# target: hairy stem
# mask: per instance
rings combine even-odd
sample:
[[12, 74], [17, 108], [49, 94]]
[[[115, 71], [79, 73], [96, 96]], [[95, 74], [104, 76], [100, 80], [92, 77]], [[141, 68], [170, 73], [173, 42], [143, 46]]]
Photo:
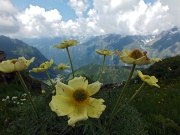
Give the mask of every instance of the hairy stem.
[[131, 102], [142, 89], [145, 84], [145, 83], [144, 81], [140, 87], [130, 99], [129, 102]]
[[125, 92], [130, 81], [134, 71], [136, 64], [133, 64], [131, 70], [131, 71], [127, 80], [119, 96], [119, 98], [118, 98], [114, 107], [111, 114], [110, 113], [109, 123], [108, 121], [108, 126], [110, 126], [113, 119], [116, 114], [120, 108], [120, 104], [123, 98]]
[[16, 72], [16, 73], [21, 83], [21, 84], [23, 87], [28, 97], [28, 99], [30, 102], [33, 110], [36, 117], [39, 118], [39, 116], [36, 110], [32, 100], [31, 96], [25, 83], [19, 71]]
[[73, 78], [74, 78], [74, 70], [71, 57], [70, 54], [68, 47], [66, 49], [68, 54], [71, 66]]
[[101, 70], [99, 77], [98, 81], [99, 80], [101, 83], [102, 79], [102, 75], [104, 70], [104, 66], [106, 55], [102, 55], [105, 56], [103, 58]]

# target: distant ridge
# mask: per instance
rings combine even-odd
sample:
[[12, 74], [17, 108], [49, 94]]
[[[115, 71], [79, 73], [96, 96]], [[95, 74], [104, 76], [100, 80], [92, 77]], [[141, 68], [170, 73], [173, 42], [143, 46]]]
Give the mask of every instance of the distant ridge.
[[[117, 49], [121, 51], [124, 49], [131, 49], [138, 48], [143, 51], [147, 51], [147, 56], [152, 58], [154, 57], [165, 58], [173, 56], [180, 54], [180, 31], [177, 27], [173, 27], [173, 28], [163, 32], [157, 35], [127, 35], [111, 34], [103, 35], [92, 37], [85, 41], [69, 49], [71, 53], [73, 62], [76, 69], [80, 67], [91, 63], [95, 63], [97, 64], [101, 63], [102, 59], [102, 57], [98, 55], [95, 51], [96, 49], [100, 49], [100, 50], [105, 48], [113, 51]], [[57, 38], [56, 36], [56, 38], [44, 39], [45, 38], [40, 39], [36, 39], [28, 40], [22, 39], [29, 44], [29, 45], [34, 46], [38, 49], [39, 49], [42, 54], [46, 55], [47, 58], [53, 58], [57, 64], [61, 62], [65, 63], [69, 63], [68, 57], [66, 51], [62, 50], [58, 50], [52, 46], [56, 44], [60, 43], [62, 39], [62, 37]], [[105, 65], [112, 65], [116, 66], [120, 64], [123, 65], [122, 63], [119, 63], [119, 58], [115, 54], [112, 59], [112, 57], [107, 57]], [[43, 42], [45, 41], [43, 40], [47, 41], [49, 42]]]
[[[22, 41], [17, 39], [12, 39], [8, 37], [4, 36], [0, 36], [0, 50], [1, 52], [5, 52], [6, 58], [7, 59], [12, 59], [17, 58], [23, 56], [27, 59], [31, 59], [29, 58], [35, 57], [35, 61], [32, 63], [28, 69], [32, 69], [33, 67], [37, 67], [42, 63], [49, 60], [39, 51], [39, 50], [34, 47], [28, 45]], [[45, 73], [31, 73], [32, 76], [36, 78], [43, 79], [47, 79]], [[54, 78], [56, 77], [56, 73], [53, 69], [49, 69], [50, 76]]]

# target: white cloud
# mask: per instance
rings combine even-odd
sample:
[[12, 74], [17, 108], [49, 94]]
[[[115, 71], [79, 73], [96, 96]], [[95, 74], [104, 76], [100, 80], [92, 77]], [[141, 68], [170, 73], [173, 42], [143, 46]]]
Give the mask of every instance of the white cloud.
[[45, 11], [45, 9], [38, 6], [29, 5], [31, 6], [28, 8], [26, 8], [26, 10], [18, 15], [17, 17], [19, 20], [21, 24], [21, 34], [25, 34], [23, 35], [27, 37], [31, 37], [48, 36], [54, 36], [58, 35], [59, 31], [60, 22], [62, 18], [62, 17], [58, 11], [56, 9], [48, 11]]
[[169, 10], [168, 9], [168, 13], [170, 17], [170, 18], [169, 22], [173, 22], [172, 23], [180, 28], [180, 19], [179, 18], [180, 14], [180, 10], [179, 5], [180, 7], [180, 1], [178, 0], [170, 0], [172, 1], [166, 0], [161, 0], [159, 1], [163, 4], [161, 5], [168, 6]]
[[0, 0], [0, 35], [5, 35], [3, 34], [9, 35], [9, 36], [18, 31], [19, 27], [18, 23], [15, 17], [16, 13], [17, 15], [17, 10], [13, 7], [12, 3], [8, 0]]
[[76, 14], [79, 18], [83, 17], [83, 12], [85, 12], [89, 6], [88, 0], [69, 0], [69, 3], [68, 3], [72, 8], [73, 9], [74, 9]]
[[13, 6], [9, 0], [0, 0], [0, 31], [6, 34], [9, 33], [16, 32], [17, 30], [16, 36], [27, 37], [35, 37], [58, 36], [66, 35], [69, 36], [88, 36], [106, 34], [110, 33], [127, 34], [129, 35], [134, 34], [155, 34], [160, 32], [171, 28], [176, 25], [180, 27], [180, 18], [179, 20], [180, 13], [178, 5], [180, 5], [180, 1], [174, 0], [157, 0], [156, 2], [147, 4], [142, 0], [94, 0], [92, 4], [87, 0], [69, 0], [68, 4], [75, 12], [77, 16], [77, 19], [63, 21], [63, 18], [61, 14], [57, 9], [49, 10], [45, 10], [45, 8], [40, 7], [31, 5], [24, 10], [24, 11], [17, 14], [17, 10]]
[[155, 34], [154, 31], [158, 29], [160, 31], [171, 28], [173, 26], [173, 22], [171, 22], [170, 17], [171, 19], [169, 12], [168, 14], [168, 9], [169, 9], [167, 5], [163, 5], [159, 2], [155, 2], [154, 4], [148, 4], [150, 5], [145, 4], [143, 0], [128, 0], [125, 2], [122, 0], [117, 1], [113, 0], [110, 0], [111, 4], [109, 4], [109, 0], [94, 0], [94, 9], [96, 9], [98, 14], [97, 15], [99, 16], [97, 25], [102, 28], [105, 32], [106, 33], [111, 33], [132, 34]]

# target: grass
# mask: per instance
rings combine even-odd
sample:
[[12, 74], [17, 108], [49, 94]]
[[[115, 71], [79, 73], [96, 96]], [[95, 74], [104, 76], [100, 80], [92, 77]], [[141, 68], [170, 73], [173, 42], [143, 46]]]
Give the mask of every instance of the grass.
[[[31, 91], [33, 95], [35, 104], [36, 102], [36, 107], [40, 113], [41, 119], [37, 122], [33, 115], [30, 107], [28, 102], [24, 101], [23, 104], [17, 104], [12, 102], [12, 96], [17, 96], [20, 100], [24, 92], [18, 80], [14, 77], [8, 80], [8, 85], [0, 83], [0, 92], [1, 90], [0, 98], [6, 98], [7, 94], [11, 99], [6, 102], [0, 102], [0, 124], [3, 126], [0, 126], [0, 134], [46, 134], [52, 134], [56, 135], [61, 133], [65, 135], [77, 133], [92, 134], [117, 135], [121, 134], [126, 135], [147, 135], [146, 129], [149, 135], [180, 135], [180, 116], [179, 118], [180, 110], [180, 78], [178, 75], [180, 70], [179, 65], [180, 56], [176, 56], [178, 57], [169, 58], [155, 64], [142, 72], [145, 74], [154, 75], [158, 78], [159, 82], [157, 83], [162, 87], [158, 88], [150, 86], [146, 84], [143, 89], [135, 99], [129, 104], [125, 102], [119, 112], [114, 121], [117, 124], [113, 124], [111, 130], [107, 132], [104, 128], [103, 125], [111, 112], [114, 105], [122, 88], [122, 86], [117, 87], [114, 89], [108, 87], [107, 89], [103, 89], [94, 97], [99, 98], [103, 98], [107, 107], [105, 111], [102, 115], [100, 119], [89, 119], [86, 121], [77, 123], [77, 128], [72, 128], [67, 126], [67, 117], [57, 117], [57, 115], [51, 111], [48, 105], [51, 99], [51, 95], [50, 88], [46, 88], [46, 94], [42, 95], [40, 92], [39, 84], [31, 80], [29, 80], [27, 76], [25, 76], [28, 87]], [[131, 82], [124, 97], [124, 101], [128, 101], [128, 100], [141, 85], [142, 81], [136, 77], [131, 81]], [[1, 77], [0, 80], [2, 83], [3, 79]], [[93, 80], [90, 75], [89, 79]], [[91, 71], [94, 72], [94, 69]]]
[[[166, 72], [168, 74], [163, 74], [166, 76], [159, 75], [160, 78], [158, 83], [161, 87], [159, 89], [155, 87], [153, 87], [146, 85], [136, 98], [134, 100], [131, 104], [132, 105], [141, 113], [142, 113], [143, 118], [147, 121], [147, 124], [149, 128], [149, 131], [148, 129], [150, 135], [169, 135], [180, 134], [180, 115], [179, 117], [180, 111], [180, 106], [179, 108], [180, 102], [180, 78], [178, 77], [174, 77], [174, 79], [171, 75], [175, 73], [170, 74]], [[140, 81], [139, 79], [137, 84], [131, 84], [127, 91], [126, 98], [129, 98], [140, 86]], [[178, 68], [173, 72], [177, 72]]]

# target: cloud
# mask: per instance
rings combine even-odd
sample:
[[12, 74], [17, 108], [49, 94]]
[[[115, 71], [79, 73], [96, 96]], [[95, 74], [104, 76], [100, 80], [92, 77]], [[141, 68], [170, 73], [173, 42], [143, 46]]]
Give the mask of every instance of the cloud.
[[143, 0], [128, 0], [125, 2], [121, 0], [119, 1], [111, 0], [111, 4], [109, 4], [108, 0], [104, 1], [105, 0], [94, 0], [94, 9], [96, 9], [98, 18], [97, 25], [105, 31], [105, 33], [111, 33], [132, 34], [155, 34], [163, 30], [171, 28], [173, 26], [173, 22], [170, 22], [169, 19], [171, 18], [169, 13], [168, 12], [169, 9], [167, 5], [163, 5], [159, 2], [155, 2], [154, 4], [145, 4]]
[[30, 37], [44, 37], [48, 35], [49, 36], [55, 36], [59, 34], [59, 29], [60, 25], [59, 22], [61, 21], [62, 17], [58, 11], [57, 9], [52, 10], [48, 11], [45, 11], [45, 9], [38, 6], [29, 5], [31, 6], [28, 8], [17, 16], [18, 20], [20, 21], [21, 27], [21, 34], [26, 34], [23, 36]]
[[69, 0], [68, 4], [71, 5], [69, 6], [73, 8], [71, 9], [74, 9], [76, 14], [79, 18], [83, 17], [83, 12], [85, 12], [89, 6], [88, 0]]
[[17, 12], [17, 10], [13, 7], [12, 3], [8, 0], [1, 0], [0, 3], [0, 35], [12, 35], [12, 34], [17, 32], [19, 29], [19, 25], [15, 16], [16, 16]]
[[170, 17], [169, 22], [172, 22], [174, 25], [179, 27], [180, 29], [180, 18], [179, 20], [180, 12], [180, 7], [179, 9], [180, 1], [178, 0], [179, 1], [175, 0], [170, 0], [172, 1], [166, 0], [161, 0], [159, 1], [163, 4], [161, 5], [168, 6], [168, 9], [169, 7], [168, 13]]
[[6, 34], [10, 33], [10, 34], [14, 33], [18, 37], [27, 37], [31, 38], [35, 37], [62, 36], [93, 36], [105, 34], [114, 33], [126, 35], [143, 34], [143, 35], [160, 33], [161, 31], [170, 29], [174, 26], [180, 26], [180, 19], [178, 19], [180, 15], [179, 9], [180, 1], [174, 0], [158, 0], [153, 3], [145, 3], [144, 0], [125, 0], [127, 1], [119, 0], [95, 0], [91, 1], [85, 0], [69, 0], [68, 5], [73, 9], [77, 16], [77, 18], [72, 20], [63, 21], [63, 17], [60, 12], [56, 9], [50, 10], [45, 10], [45, 8], [38, 6], [31, 5], [21, 12], [18, 12], [13, 6], [9, 0], [0, 0], [0, 31]]

